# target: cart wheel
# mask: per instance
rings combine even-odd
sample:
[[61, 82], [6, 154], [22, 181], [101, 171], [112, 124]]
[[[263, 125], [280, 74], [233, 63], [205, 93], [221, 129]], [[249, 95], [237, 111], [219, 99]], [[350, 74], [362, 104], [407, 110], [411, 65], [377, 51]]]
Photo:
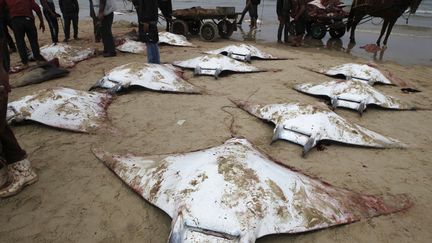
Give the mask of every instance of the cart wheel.
[[218, 32], [221, 37], [222, 38], [227, 39], [233, 34], [234, 30], [234, 24], [227, 20], [223, 20], [219, 22], [217, 26], [218, 26]]
[[311, 34], [311, 29], [312, 23], [308, 21], [307, 21], [305, 25], [306, 30], [307, 34], [311, 35], [309, 34]]
[[329, 33], [331, 37], [336, 38], [340, 38], [345, 34], [346, 30], [346, 26], [343, 24], [341, 25], [339, 25], [332, 28], [330, 28]]
[[171, 25], [171, 31], [169, 31], [175, 34], [178, 34], [186, 36], [189, 33], [189, 29], [187, 23], [185, 21], [176, 19], [176, 20], [173, 21]]
[[310, 31], [311, 36], [315, 39], [321, 39], [325, 36], [327, 31], [325, 26], [323, 25], [316, 24], [312, 24], [311, 27], [311, 33]]
[[212, 41], [216, 39], [218, 34], [218, 29], [217, 25], [213, 22], [207, 21], [201, 26], [200, 31], [201, 38], [206, 41]]
[[199, 21], [194, 21], [189, 23], [189, 31], [191, 35], [198, 35], [200, 32], [201, 22]]

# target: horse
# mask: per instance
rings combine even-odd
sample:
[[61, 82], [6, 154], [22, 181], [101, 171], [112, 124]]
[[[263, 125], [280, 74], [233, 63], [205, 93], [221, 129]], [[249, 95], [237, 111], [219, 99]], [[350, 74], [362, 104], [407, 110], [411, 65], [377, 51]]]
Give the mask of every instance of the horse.
[[368, 15], [372, 17], [379, 17], [384, 20], [381, 31], [380, 35], [376, 43], [379, 47], [381, 43], [382, 36], [386, 33], [383, 43], [385, 47], [393, 27], [398, 18], [410, 7], [410, 14], [415, 13], [422, 0], [354, 0], [351, 9], [347, 23], [347, 32], [351, 27], [350, 41], [355, 44], [355, 30], [357, 26], [364, 16]]

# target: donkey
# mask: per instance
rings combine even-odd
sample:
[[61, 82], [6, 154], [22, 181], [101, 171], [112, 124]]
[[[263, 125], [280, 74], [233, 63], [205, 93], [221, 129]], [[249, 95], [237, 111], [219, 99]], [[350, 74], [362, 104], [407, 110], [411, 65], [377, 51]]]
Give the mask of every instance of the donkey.
[[359, 22], [367, 15], [374, 17], [379, 17], [384, 20], [381, 31], [380, 35], [376, 43], [380, 47], [382, 37], [386, 31], [386, 35], [383, 42], [384, 46], [386, 46], [390, 34], [395, 23], [400, 16], [409, 8], [411, 14], [415, 13], [422, 0], [354, 0], [352, 5], [347, 24], [347, 31], [351, 30], [350, 38], [351, 42], [355, 43], [355, 30]]

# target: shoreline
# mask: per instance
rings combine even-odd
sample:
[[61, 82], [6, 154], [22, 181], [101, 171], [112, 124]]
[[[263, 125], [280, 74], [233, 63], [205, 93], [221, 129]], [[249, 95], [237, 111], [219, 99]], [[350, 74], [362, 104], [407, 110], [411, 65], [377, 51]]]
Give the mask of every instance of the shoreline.
[[[348, 52], [353, 56], [367, 59], [371, 61], [385, 62], [389, 61], [398, 63], [402, 65], [421, 65], [432, 66], [432, 48], [430, 48], [432, 41], [432, 27], [410, 26], [401, 24], [395, 26], [392, 34], [389, 39], [388, 48], [381, 54], [381, 60], [373, 60], [374, 53], [369, 53], [360, 48], [365, 45], [375, 43], [379, 35], [380, 26], [369, 24], [359, 26], [356, 32], [356, 45], [352, 46], [349, 40], [349, 33], [346, 33], [341, 39], [331, 39], [328, 33], [322, 40], [317, 40], [305, 37], [305, 42], [306, 46], [316, 48], [326, 47], [328, 42], [336, 43], [339, 47], [338, 50], [332, 49], [336, 52], [343, 51]], [[269, 44], [276, 43], [276, 36], [278, 25], [276, 21], [266, 21], [265, 18], [263, 23], [258, 24], [259, 30], [250, 32], [248, 25], [248, 16], [246, 16], [242, 30], [237, 30], [230, 39], [237, 41], [253, 41], [254, 37], [256, 43], [265, 44]], [[116, 15], [115, 21], [123, 20], [132, 22], [136, 22], [134, 14]], [[427, 22], [432, 24], [432, 18]], [[380, 52], [376, 55], [380, 58]]]

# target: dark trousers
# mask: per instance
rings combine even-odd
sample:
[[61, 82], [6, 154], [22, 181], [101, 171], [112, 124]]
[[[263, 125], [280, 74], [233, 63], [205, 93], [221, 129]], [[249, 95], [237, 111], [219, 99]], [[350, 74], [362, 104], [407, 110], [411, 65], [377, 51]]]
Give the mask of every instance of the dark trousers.
[[43, 12], [48, 24], [50, 30], [52, 42], [55, 43], [59, 42], [58, 41], [58, 37], [59, 29], [57, 18], [56, 16], [52, 16], [49, 12], [45, 11]]
[[28, 55], [26, 46], [25, 42], [25, 38], [26, 34], [30, 43], [33, 54], [35, 60], [44, 61], [44, 58], [40, 55], [40, 51], [38, 41], [38, 36], [36, 27], [34, 19], [27, 17], [14, 17], [11, 21], [11, 25], [14, 33], [18, 50], [21, 60], [23, 64], [28, 64]]
[[78, 14], [75, 15], [65, 16], [63, 16], [64, 20], [64, 27], [65, 39], [68, 40], [70, 39], [70, 26], [72, 21], [74, 33], [74, 38], [78, 38]]
[[[10, 64], [10, 60], [9, 53], [6, 42], [6, 34], [5, 32], [7, 27], [6, 26], [6, 21], [4, 18], [0, 18], [0, 57], [3, 62], [1, 63], [0, 64], [2, 64], [4, 70], [7, 72], [9, 72]], [[2, 71], [1, 69], [2, 67], [0, 67], [0, 71]]]
[[166, 23], [166, 31], [169, 31], [170, 25], [170, 24], [172, 21], [172, 5], [171, 0], [167, 1], [160, 1], [158, 2], [158, 6], [162, 13], [165, 19]]
[[11, 164], [26, 158], [26, 153], [20, 146], [17, 141], [13, 132], [9, 126], [6, 121], [6, 116], [8, 100], [8, 95], [3, 85], [0, 85], [0, 159], [6, 164]]
[[101, 23], [100, 29], [102, 40], [104, 47], [104, 53], [115, 53], [115, 45], [112, 33], [112, 25], [114, 16], [113, 12], [109, 14], [104, 16], [104, 17]]
[[92, 18], [93, 22], [94, 34], [95, 40], [96, 42], [100, 42], [101, 39], [100, 24], [97, 18], [98, 17], [94, 17]]
[[7, 46], [8, 44], [10, 50], [12, 50], [16, 51], [16, 47], [14, 41], [12, 37], [9, 33], [8, 28], [8, 24], [10, 27], [10, 23], [6, 24], [3, 25], [5, 26], [1, 26], [5, 29], [3, 29], [7, 43]]
[[249, 9], [249, 14], [251, 18], [251, 20], [257, 20], [258, 18], [258, 5], [254, 4], [251, 4], [250, 8]]
[[1, 53], [0, 54], [3, 61], [3, 67], [6, 72], [9, 72], [10, 70], [10, 58], [8, 48], [5, 42], [2, 46], [1, 41], [0, 43], [0, 49]]
[[290, 19], [288, 15], [288, 17], [282, 16], [279, 22], [278, 33], [277, 35], [278, 41], [282, 41], [282, 31], [284, 34], [284, 42], [288, 42], [289, 29]]

